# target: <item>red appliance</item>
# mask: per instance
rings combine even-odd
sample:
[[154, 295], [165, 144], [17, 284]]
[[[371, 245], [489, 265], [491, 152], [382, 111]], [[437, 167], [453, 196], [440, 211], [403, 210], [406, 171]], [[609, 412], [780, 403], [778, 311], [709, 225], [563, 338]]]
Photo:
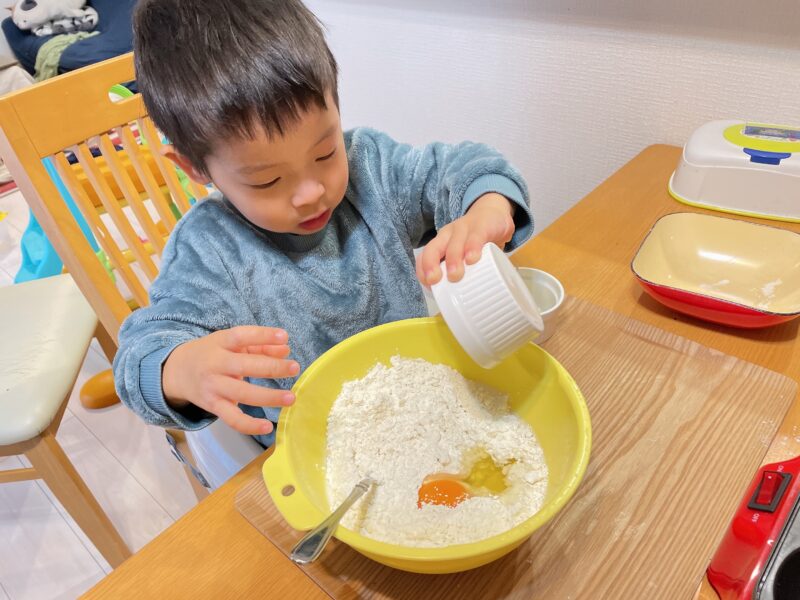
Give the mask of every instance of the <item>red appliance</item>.
[[800, 456], [789, 460], [763, 466], [752, 482], [707, 570], [708, 580], [722, 600], [800, 600], [800, 513], [798, 494], [800, 490]]

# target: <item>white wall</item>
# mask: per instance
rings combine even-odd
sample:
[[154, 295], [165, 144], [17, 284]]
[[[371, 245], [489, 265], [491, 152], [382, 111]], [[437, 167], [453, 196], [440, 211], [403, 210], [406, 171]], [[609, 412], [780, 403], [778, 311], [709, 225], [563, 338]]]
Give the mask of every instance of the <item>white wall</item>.
[[329, 39], [341, 67], [341, 103], [344, 126], [371, 125], [411, 143], [472, 139], [489, 143], [505, 152], [525, 175], [531, 190], [539, 231], [646, 146], [653, 143], [681, 144], [695, 127], [715, 118], [737, 118], [800, 125], [800, 3], [790, 0], [591, 0], [308, 0], [309, 5], [329, 28]]
[[[13, 53], [8, 43], [4, 34], [0, 32], [0, 59], [4, 58], [7, 59], [14, 59]], [[15, 0], [0, 0], [0, 22], [12, 14], [10, 10], [15, 4]]]

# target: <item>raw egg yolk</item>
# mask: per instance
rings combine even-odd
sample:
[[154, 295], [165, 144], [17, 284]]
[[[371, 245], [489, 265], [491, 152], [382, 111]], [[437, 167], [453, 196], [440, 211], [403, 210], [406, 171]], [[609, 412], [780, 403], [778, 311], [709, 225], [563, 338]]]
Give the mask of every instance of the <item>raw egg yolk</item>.
[[443, 505], [453, 508], [470, 496], [470, 495], [463, 483], [453, 479], [440, 479], [434, 480], [424, 481], [420, 487], [418, 493], [418, 508], [422, 508], [423, 504]]

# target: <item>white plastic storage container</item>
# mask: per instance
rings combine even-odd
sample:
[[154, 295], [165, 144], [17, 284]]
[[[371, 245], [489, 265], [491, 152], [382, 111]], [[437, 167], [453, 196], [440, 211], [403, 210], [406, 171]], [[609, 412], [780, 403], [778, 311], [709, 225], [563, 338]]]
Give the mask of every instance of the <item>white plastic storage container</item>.
[[795, 222], [800, 222], [800, 127], [775, 126], [734, 120], [722, 120], [707, 123], [696, 130], [686, 143], [679, 163], [669, 182], [669, 193], [685, 204], [737, 214]]

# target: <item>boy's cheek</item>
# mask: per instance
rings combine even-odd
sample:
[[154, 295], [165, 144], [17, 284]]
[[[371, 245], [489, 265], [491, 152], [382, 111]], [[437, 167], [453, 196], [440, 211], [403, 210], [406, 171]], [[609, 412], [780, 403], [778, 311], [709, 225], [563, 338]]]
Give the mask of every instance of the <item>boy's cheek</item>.
[[346, 160], [341, 164], [337, 164], [330, 175], [324, 183], [326, 190], [327, 203], [332, 209], [339, 205], [344, 198], [349, 180], [349, 172]]
[[338, 180], [337, 191], [339, 201], [343, 197], [349, 180], [349, 167], [346, 154], [342, 148], [339, 158], [339, 163], [336, 170], [338, 175]]

